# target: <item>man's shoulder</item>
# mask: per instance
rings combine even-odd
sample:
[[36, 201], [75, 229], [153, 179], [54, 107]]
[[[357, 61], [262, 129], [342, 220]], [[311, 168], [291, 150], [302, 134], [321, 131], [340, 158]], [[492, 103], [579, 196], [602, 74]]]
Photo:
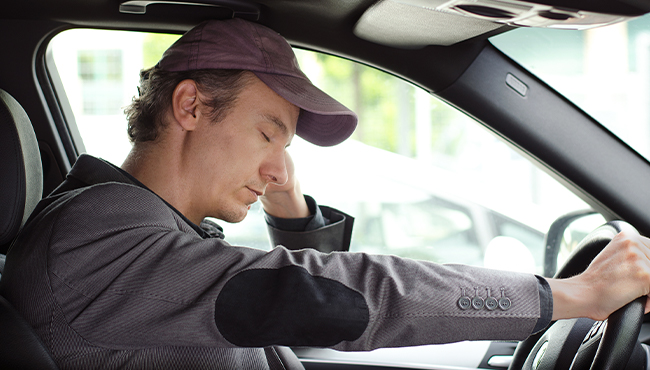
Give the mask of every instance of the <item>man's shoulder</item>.
[[58, 206], [66, 209], [67, 213], [72, 212], [78, 212], [82, 214], [86, 212], [93, 214], [103, 214], [116, 215], [121, 213], [137, 211], [139, 213], [144, 212], [166, 210], [170, 209], [163, 200], [149, 190], [140, 187], [136, 185], [118, 182], [106, 182], [68, 191], [62, 194]]
[[137, 194], [142, 197], [149, 197], [160, 200], [161, 199], [149, 190], [133, 184], [115, 181], [106, 182], [90, 185], [80, 188], [71, 190], [70, 192], [72, 197], [79, 196], [83, 194], [95, 196], [113, 196], [124, 197], [124, 196]]
[[132, 238], [137, 239], [149, 235], [182, 230], [178, 220], [173, 211], [159, 197], [148, 190], [137, 186], [123, 183], [107, 182], [69, 191], [58, 200], [45, 209], [42, 215], [33, 221], [49, 231], [49, 243], [51, 250], [64, 251], [82, 246], [92, 246], [105, 240], [123, 240], [119, 242], [125, 245], [129, 243], [120, 238]]
[[82, 154], [76, 161], [69, 173], [66, 180], [72, 179], [77, 180], [79, 184], [90, 185], [111, 182], [134, 183], [134, 179], [124, 171], [117, 166], [105, 160], [86, 154]]
[[116, 182], [107, 182], [74, 189], [51, 195], [41, 201], [26, 226], [42, 228], [49, 225], [55, 229], [76, 230], [81, 230], [89, 228], [100, 228], [152, 223], [168, 225], [171, 227], [177, 223], [172, 214], [173, 212], [163, 200], [149, 190], [131, 184]]

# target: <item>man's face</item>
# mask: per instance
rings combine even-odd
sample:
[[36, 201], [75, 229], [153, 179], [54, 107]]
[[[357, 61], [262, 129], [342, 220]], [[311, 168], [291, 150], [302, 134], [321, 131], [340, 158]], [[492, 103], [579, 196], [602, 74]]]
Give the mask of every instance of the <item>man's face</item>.
[[205, 216], [215, 217], [229, 222], [238, 222], [244, 219], [250, 206], [264, 193], [269, 183], [285, 183], [288, 177], [285, 162], [285, 150], [294, 136], [300, 108], [290, 103], [270, 89], [257, 77], [253, 77], [253, 81], [243, 89], [230, 113], [221, 121], [217, 123], [209, 122], [207, 117], [203, 116], [201, 129], [196, 131], [199, 153], [197, 153], [205, 175], [199, 180], [201, 184], [200, 197], [193, 197], [195, 201], [203, 203], [195, 205], [202, 209]]

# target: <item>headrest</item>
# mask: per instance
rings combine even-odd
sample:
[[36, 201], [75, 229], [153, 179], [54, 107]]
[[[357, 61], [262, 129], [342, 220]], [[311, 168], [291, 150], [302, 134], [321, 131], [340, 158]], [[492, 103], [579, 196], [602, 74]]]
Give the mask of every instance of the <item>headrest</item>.
[[0, 214], [0, 249], [1, 253], [6, 253], [7, 245], [17, 234], [42, 196], [43, 180], [41, 159], [35, 134], [30, 121], [25, 111], [15, 99], [5, 91], [0, 89]]

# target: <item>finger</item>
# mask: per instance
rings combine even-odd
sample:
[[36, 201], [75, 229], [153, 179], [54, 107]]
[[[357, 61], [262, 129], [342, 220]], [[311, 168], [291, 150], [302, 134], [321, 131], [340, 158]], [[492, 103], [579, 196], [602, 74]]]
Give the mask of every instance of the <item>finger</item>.
[[635, 229], [625, 229], [619, 233], [612, 239], [608, 245], [608, 252], [605, 254], [618, 253], [622, 251], [632, 252], [636, 250], [642, 253], [645, 258], [650, 261], [650, 239], [640, 235]]
[[635, 248], [641, 252], [649, 262], [650, 260], [650, 239], [647, 238], [637, 233], [637, 234], [630, 237], [629, 240], [630, 242], [634, 243]]

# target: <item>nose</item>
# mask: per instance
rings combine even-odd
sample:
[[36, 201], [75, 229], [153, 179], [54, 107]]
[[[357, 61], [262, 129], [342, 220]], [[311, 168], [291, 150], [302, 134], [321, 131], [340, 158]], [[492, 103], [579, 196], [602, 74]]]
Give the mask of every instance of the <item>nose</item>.
[[286, 184], [288, 180], [288, 174], [286, 160], [286, 152], [283, 148], [282, 150], [275, 153], [265, 161], [260, 170], [262, 176], [267, 183], [272, 183], [280, 186]]

